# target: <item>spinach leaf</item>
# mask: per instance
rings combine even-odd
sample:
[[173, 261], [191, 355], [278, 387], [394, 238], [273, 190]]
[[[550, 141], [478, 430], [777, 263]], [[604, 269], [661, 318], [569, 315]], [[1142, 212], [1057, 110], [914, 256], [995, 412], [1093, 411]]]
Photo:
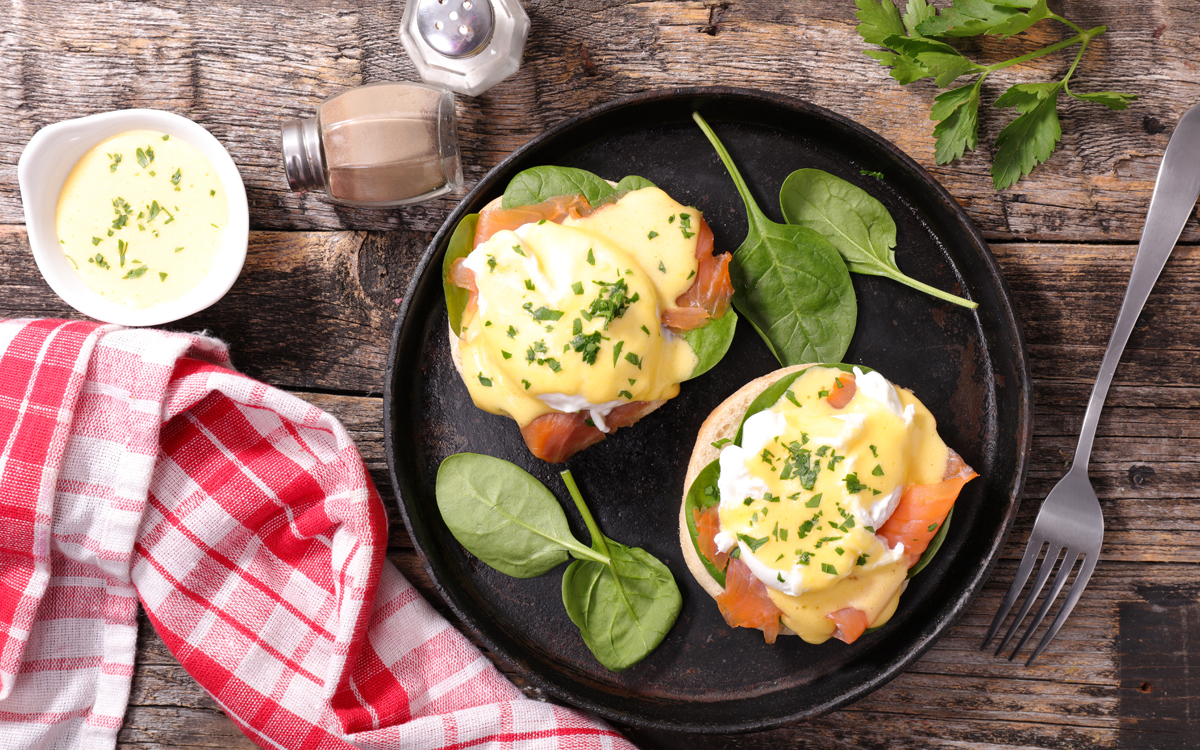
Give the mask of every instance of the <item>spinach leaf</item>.
[[907, 574], [907, 578], [912, 578], [927, 566], [932, 560], [942, 545], [946, 536], [953, 512], [952, 506], [937, 533], [931, 541], [919, 560], [910, 568]]
[[616, 192], [628, 192], [649, 187], [656, 187], [652, 182], [642, 177], [634, 175], [630, 175], [621, 179], [615, 187]]
[[735, 332], [738, 315], [730, 308], [721, 318], [711, 319], [703, 327], [683, 332], [682, 336], [697, 356], [699, 360], [689, 379], [693, 379], [706, 372], [718, 363], [724, 356], [732, 342]]
[[857, 312], [854, 292], [846, 266], [836, 249], [820, 234], [808, 228], [772, 222], [761, 211], [725, 148], [698, 112], [693, 117], [720, 156], [746, 206], [749, 229], [746, 238], [733, 255], [730, 270], [735, 289], [734, 305], [754, 326], [778, 360], [785, 365], [816, 361], [838, 361], [843, 357], [854, 331]]
[[576, 168], [552, 166], [539, 166], [519, 172], [509, 183], [502, 198], [501, 207], [507, 209], [536, 204], [561, 196], [582, 195], [594, 207], [617, 190], [606, 181], [593, 173]]
[[784, 181], [780, 194], [780, 205], [785, 218], [790, 223], [816, 230], [829, 240], [841, 254], [851, 272], [888, 277], [936, 297], [972, 309], [979, 305], [908, 277], [899, 270], [895, 262], [896, 226], [885, 206], [862, 189], [840, 178], [818, 169], [802, 169], [794, 172]]
[[512, 463], [481, 454], [461, 453], [446, 458], [439, 468], [435, 489], [437, 503], [443, 519], [454, 536], [465, 548], [486, 564], [505, 574], [520, 578], [528, 578], [543, 574], [568, 559], [568, 553], [604, 564], [608, 556], [598, 554], [577, 541], [570, 532], [565, 515], [557, 499], [535, 478]]
[[628, 547], [605, 537], [600, 531], [569, 472], [564, 470], [562, 476], [592, 536], [593, 549], [610, 560], [608, 565], [584, 559], [573, 562], [564, 574], [562, 585], [563, 602], [569, 616], [579, 629], [585, 643], [600, 663], [611, 671], [619, 672], [639, 662], [661, 642], [673, 625], [681, 608], [681, 594], [669, 570], [658, 560], [642, 549]]
[[620, 672], [641, 660], [659, 645], [674, 624], [681, 606], [681, 595], [669, 570], [658, 560], [643, 550], [607, 540], [606, 546], [612, 562], [608, 565], [590, 561], [575, 561], [567, 568], [562, 581], [563, 602], [569, 616], [579, 629], [585, 643], [602, 665], [613, 672]]
[[694, 510], [701, 513], [719, 502], [718, 480], [720, 472], [719, 459], [715, 459], [698, 474], [689, 488], [685, 500], [684, 513], [690, 538], [701, 561], [706, 569], [722, 588], [725, 586], [725, 570], [720, 570], [701, 552], [698, 542], [698, 530]]
[[456, 336], [461, 334], [461, 319], [469, 298], [469, 291], [450, 283], [450, 267], [456, 259], [466, 257], [472, 251], [479, 215], [475, 214], [468, 214], [460, 222], [451, 236], [443, 261], [442, 272], [444, 292], [451, 327]]

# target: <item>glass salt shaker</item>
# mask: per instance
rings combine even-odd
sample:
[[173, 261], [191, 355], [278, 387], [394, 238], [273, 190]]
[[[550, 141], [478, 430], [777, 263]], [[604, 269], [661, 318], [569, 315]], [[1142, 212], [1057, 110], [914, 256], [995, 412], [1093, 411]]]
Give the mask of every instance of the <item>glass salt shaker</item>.
[[458, 145], [453, 94], [443, 88], [415, 83], [378, 83], [351, 89], [323, 101], [312, 118], [286, 120], [282, 127], [282, 147], [286, 177], [293, 192], [323, 189], [334, 203], [362, 206], [397, 206], [428, 200], [461, 187], [463, 178]]
[[469, 96], [481, 94], [517, 70], [530, 29], [530, 20], [518, 0], [408, 0], [402, 17], [400, 35], [403, 44], [423, 80]]

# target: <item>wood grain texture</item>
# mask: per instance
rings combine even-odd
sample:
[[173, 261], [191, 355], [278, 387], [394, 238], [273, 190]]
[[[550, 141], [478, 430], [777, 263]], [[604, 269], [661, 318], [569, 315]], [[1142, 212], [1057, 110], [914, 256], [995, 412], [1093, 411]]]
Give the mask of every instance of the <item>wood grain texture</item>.
[[[538, 132], [591, 106], [640, 91], [689, 85], [744, 85], [807, 99], [867, 125], [900, 146], [946, 185], [990, 238], [1007, 240], [1136, 241], [1159, 161], [1173, 125], [1199, 95], [1193, 52], [1200, 24], [1190, 7], [1160, 0], [1134, 4], [1072, 0], [1055, 4], [1059, 12], [1086, 27], [1107, 24], [1110, 31], [1093, 42], [1072, 84], [1080, 91], [1114, 89], [1142, 96], [1124, 113], [1072, 100], [1064, 104], [1060, 150], [1031, 176], [1001, 194], [992, 189], [988, 175], [995, 137], [1014, 113], [985, 105], [981, 113], [980, 150], [949, 166], [935, 166], [928, 110], [937, 89], [928, 81], [901, 87], [866, 56], [849, 0], [782, 2], [775, 0], [650, 0], [631, 2], [529, 0], [532, 32], [521, 71], [478, 98], [459, 97], [460, 132], [468, 185]], [[310, 115], [324, 98], [361, 83], [416, 78], [397, 36], [403, 3], [392, 0], [234, 1], [40, 0], [13, 4], [7, 13], [0, 67], [0, 224], [23, 221], [14, 168], [23, 145], [40, 127], [63, 119], [125, 107], [156, 107], [187, 115], [208, 128], [228, 147], [246, 182], [253, 226], [264, 229], [391, 229], [433, 232], [463, 192], [420, 206], [388, 210], [349, 209], [287, 191], [278, 150], [279, 126], [287, 118]], [[965, 52], [984, 62], [998, 61], [1064, 37], [1061, 27], [1047, 20], [1019, 39], [962, 42]], [[1065, 52], [996, 73], [983, 85], [987, 103], [1014, 82], [1042, 80], [1065, 71], [1072, 57]]]

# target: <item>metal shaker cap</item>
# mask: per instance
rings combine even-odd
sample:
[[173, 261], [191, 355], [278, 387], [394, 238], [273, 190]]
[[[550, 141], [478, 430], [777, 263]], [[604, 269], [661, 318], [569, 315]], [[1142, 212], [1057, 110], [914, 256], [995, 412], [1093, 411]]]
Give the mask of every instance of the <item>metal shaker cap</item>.
[[464, 58], [476, 54], [486, 46], [492, 37], [494, 26], [493, 11], [489, 0], [408, 0], [416, 5], [416, 26], [421, 38], [436, 51], [450, 58]]
[[283, 156], [285, 173], [291, 190], [298, 192], [324, 188], [326, 184], [324, 169], [324, 157], [316, 117], [301, 119], [293, 119], [283, 122], [281, 134], [281, 147]]

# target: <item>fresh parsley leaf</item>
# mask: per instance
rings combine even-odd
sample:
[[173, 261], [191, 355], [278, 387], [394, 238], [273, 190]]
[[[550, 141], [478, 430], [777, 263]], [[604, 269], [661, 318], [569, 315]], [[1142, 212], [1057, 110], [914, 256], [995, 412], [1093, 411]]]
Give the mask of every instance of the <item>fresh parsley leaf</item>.
[[[996, 142], [996, 151], [991, 172], [995, 189], [1003, 190], [1031, 171], [1033, 167], [1045, 161], [1054, 150], [1062, 134], [1057, 111], [1058, 88], [1055, 87], [1052, 94], [1047, 95], [1004, 128], [998, 136]], [[1026, 99], [1017, 107], [1028, 104]]]

